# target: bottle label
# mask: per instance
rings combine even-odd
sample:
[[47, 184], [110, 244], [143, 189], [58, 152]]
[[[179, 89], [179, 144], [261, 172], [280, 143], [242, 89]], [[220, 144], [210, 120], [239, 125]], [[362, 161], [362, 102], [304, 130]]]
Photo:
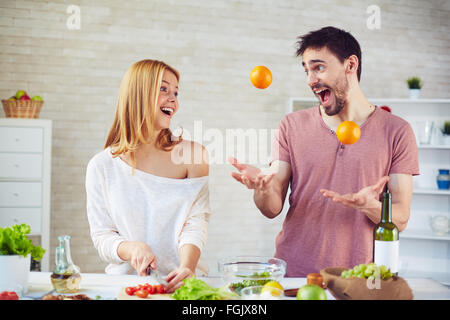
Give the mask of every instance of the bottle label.
[[388, 268], [390, 268], [391, 273], [398, 273], [399, 249], [399, 240], [395, 241], [385, 241], [375, 240], [374, 253], [374, 261], [377, 266], [385, 265]]

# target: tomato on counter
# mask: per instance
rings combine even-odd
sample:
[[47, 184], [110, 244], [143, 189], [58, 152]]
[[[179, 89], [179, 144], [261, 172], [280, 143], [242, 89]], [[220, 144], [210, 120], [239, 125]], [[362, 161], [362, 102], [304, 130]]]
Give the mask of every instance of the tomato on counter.
[[156, 291], [155, 293], [161, 294], [165, 293], [165, 289], [163, 285], [161, 284], [159, 284], [155, 286]]
[[127, 287], [125, 290], [126, 293], [131, 296], [134, 295], [135, 292], [137, 291], [135, 287]]
[[141, 289], [137, 291], [133, 294], [141, 298], [148, 298], [146, 297], [150, 294], [149, 293], [148, 291], [144, 289]]
[[19, 300], [19, 298], [16, 292], [12, 291], [4, 291], [0, 293], [0, 300]]
[[125, 290], [126, 293], [131, 296], [135, 295], [141, 298], [145, 298], [150, 294], [161, 294], [165, 293], [165, 289], [163, 285], [162, 284], [154, 285], [152, 285], [147, 283], [143, 285], [142, 284], [132, 287], [126, 287]]

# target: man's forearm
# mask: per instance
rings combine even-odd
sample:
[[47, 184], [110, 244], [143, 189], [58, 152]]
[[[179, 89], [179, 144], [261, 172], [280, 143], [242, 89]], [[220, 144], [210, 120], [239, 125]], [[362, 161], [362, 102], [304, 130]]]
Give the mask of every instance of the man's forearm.
[[271, 190], [267, 192], [262, 192], [255, 190], [254, 195], [254, 201], [257, 207], [261, 212], [265, 216], [271, 219], [275, 218], [282, 211], [283, 203], [281, 199], [281, 192], [277, 192], [276, 190]]
[[[405, 208], [404, 204], [398, 203], [392, 203], [392, 220], [399, 230], [402, 231], [406, 228], [409, 216], [409, 208]], [[371, 221], [377, 224], [381, 221], [381, 209], [382, 205], [380, 201], [374, 201], [371, 206], [362, 210]]]

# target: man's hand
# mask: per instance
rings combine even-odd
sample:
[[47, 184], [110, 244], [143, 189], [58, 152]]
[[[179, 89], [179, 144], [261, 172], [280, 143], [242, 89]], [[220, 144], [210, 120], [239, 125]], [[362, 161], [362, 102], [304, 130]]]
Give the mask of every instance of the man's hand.
[[321, 189], [320, 191], [324, 196], [329, 198], [336, 202], [346, 206], [364, 211], [365, 210], [373, 208], [375, 206], [375, 202], [379, 204], [379, 196], [383, 190], [384, 186], [389, 180], [389, 176], [384, 176], [374, 185], [363, 188], [357, 193], [351, 193], [343, 195], [326, 189]]
[[239, 173], [233, 172], [231, 174], [234, 179], [243, 184], [249, 189], [255, 189], [256, 191], [265, 192], [273, 179], [274, 173], [268, 174], [264, 174], [260, 169], [250, 165], [244, 164], [239, 163], [237, 159], [230, 157], [228, 160], [235, 168], [239, 170]]
[[276, 217], [281, 213], [288, 188], [291, 174], [290, 164], [283, 161], [276, 160], [271, 163], [270, 169], [270, 173], [266, 174], [259, 169], [253, 166], [239, 163], [236, 159], [230, 157], [228, 160], [235, 168], [239, 170], [239, 173], [232, 172], [233, 178], [247, 187], [254, 190], [254, 202], [263, 215], [271, 219]]

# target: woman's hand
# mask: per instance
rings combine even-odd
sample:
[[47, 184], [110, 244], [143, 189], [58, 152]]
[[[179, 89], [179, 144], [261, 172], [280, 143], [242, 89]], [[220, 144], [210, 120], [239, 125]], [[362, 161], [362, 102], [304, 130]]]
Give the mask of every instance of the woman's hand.
[[156, 267], [156, 258], [151, 249], [146, 243], [138, 241], [125, 241], [119, 244], [118, 251], [119, 257], [125, 261], [129, 261], [131, 265], [137, 272], [139, 276], [146, 276], [148, 265], [153, 269], [157, 268]]
[[168, 286], [164, 288], [167, 293], [172, 293], [181, 286], [183, 285], [183, 280], [190, 277], [194, 275], [194, 272], [190, 269], [189, 268], [181, 266], [169, 273], [165, 280], [168, 282]]

